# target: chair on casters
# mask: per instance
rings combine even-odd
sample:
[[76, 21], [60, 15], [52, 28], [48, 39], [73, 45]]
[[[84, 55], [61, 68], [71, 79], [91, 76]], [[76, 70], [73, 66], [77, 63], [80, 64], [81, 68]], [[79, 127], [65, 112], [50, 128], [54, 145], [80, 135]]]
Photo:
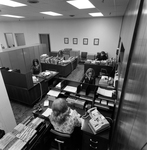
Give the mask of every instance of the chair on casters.
[[[63, 150], [66, 148], [66, 147], [71, 146], [70, 141], [71, 135], [69, 134], [59, 132], [53, 129], [50, 130], [50, 131], [53, 135], [54, 141], [57, 142], [58, 146], [58, 150], [62, 150], [61, 148], [63, 147]], [[69, 148], [66, 150], [71, 150]]]
[[80, 62], [85, 62], [87, 59], [87, 52], [81, 52], [81, 55]]

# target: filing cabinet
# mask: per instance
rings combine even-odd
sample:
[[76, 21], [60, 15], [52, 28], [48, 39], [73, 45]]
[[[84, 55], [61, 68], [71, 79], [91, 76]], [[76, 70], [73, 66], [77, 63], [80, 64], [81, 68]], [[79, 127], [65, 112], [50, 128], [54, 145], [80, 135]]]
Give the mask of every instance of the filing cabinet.
[[108, 148], [109, 142], [109, 138], [101, 136], [100, 134], [95, 135], [85, 132], [83, 132], [82, 145], [82, 150], [107, 150]]

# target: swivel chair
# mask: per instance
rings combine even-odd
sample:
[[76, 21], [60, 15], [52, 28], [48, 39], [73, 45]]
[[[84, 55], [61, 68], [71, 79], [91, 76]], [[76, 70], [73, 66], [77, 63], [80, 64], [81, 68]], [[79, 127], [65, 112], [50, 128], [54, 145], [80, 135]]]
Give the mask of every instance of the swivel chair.
[[[71, 135], [70, 134], [62, 133], [53, 129], [50, 130], [50, 131], [52, 135], [54, 142], [56, 142], [56, 143], [58, 146], [57, 145], [58, 149], [59, 150], [65, 150], [66, 149], [67, 150], [71, 150], [70, 146], [71, 148], [71, 141], [70, 143], [71, 137]], [[61, 149], [62, 147], [63, 149]]]
[[80, 62], [85, 62], [87, 59], [87, 52], [81, 52], [81, 55]]

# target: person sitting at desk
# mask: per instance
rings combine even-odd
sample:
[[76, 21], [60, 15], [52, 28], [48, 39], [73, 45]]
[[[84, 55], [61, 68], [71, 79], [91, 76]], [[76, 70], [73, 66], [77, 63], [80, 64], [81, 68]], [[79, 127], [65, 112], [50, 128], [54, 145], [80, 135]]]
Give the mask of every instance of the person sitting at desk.
[[39, 60], [38, 59], [34, 59], [33, 62], [32, 68], [31, 69], [33, 74], [35, 75], [40, 73], [40, 67]]
[[80, 118], [80, 114], [77, 113], [76, 110], [73, 110], [69, 108], [65, 99], [59, 98], [55, 100], [54, 101], [52, 104], [52, 112], [50, 117], [50, 121], [54, 128], [56, 130], [62, 133], [72, 134], [71, 135], [72, 146], [74, 150], [75, 150], [82, 146], [81, 145], [82, 141], [81, 142], [82, 137], [81, 132], [81, 128], [75, 128], [77, 127], [81, 127], [82, 125], [82, 118]]
[[91, 68], [89, 68], [86, 72], [82, 80], [81, 81], [81, 82], [89, 84], [95, 84], [95, 73], [93, 69]]
[[55, 100], [54, 101], [52, 105], [52, 112], [50, 118], [51, 124], [53, 125], [54, 129], [60, 132], [65, 133], [71, 134], [74, 130], [75, 127], [80, 127], [82, 124], [81, 120], [79, 116], [80, 116], [75, 110], [71, 110], [68, 106], [66, 100], [62, 99], [63, 98], [59, 98]]
[[57, 58], [60, 60], [64, 60], [63, 52], [64, 51], [60, 50], [57, 55]]
[[108, 58], [105, 52], [103, 50], [101, 53], [97, 53], [97, 57], [96, 55], [97, 60], [101, 61], [102, 60], [107, 60]]

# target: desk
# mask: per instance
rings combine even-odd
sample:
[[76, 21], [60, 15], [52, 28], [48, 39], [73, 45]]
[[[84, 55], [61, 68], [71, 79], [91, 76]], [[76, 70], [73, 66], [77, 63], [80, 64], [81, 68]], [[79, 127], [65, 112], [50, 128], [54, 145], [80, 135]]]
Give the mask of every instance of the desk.
[[96, 77], [97, 75], [98, 77], [101, 70], [102, 69], [108, 70], [107, 71], [108, 76], [114, 77], [115, 71], [115, 67], [106, 65], [94, 64], [88, 63], [84, 63], [84, 73], [88, 70], [86, 69], [93, 68], [95, 72]]
[[[109, 137], [110, 129], [107, 129], [95, 135], [93, 133], [88, 124], [88, 123], [90, 119], [90, 117], [89, 117], [84, 120], [84, 124], [82, 130], [82, 150], [87, 150], [98, 149], [107, 150], [109, 143]], [[85, 110], [76, 109], [79, 113], [83, 115], [84, 111]], [[44, 111], [44, 108], [42, 104], [41, 105], [43, 108]], [[39, 115], [39, 113], [36, 113], [36, 115]]]
[[[39, 77], [37, 82], [32, 85], [32, 86], [28, 88], [22, 87], [19, 86], [6, 83], [5, 83], [9, 98], [12, 100], [14, 100], [31, 106], [33, 105], [45, 95], [48, 91], [48, 86], [51, 82], [54, 77], [58, 77], [59, 72], [54, 72], [56, 73], [49, 75], [51, 76], [43, 77]], [[32, 81], [32, 76], [31, 79]]]

